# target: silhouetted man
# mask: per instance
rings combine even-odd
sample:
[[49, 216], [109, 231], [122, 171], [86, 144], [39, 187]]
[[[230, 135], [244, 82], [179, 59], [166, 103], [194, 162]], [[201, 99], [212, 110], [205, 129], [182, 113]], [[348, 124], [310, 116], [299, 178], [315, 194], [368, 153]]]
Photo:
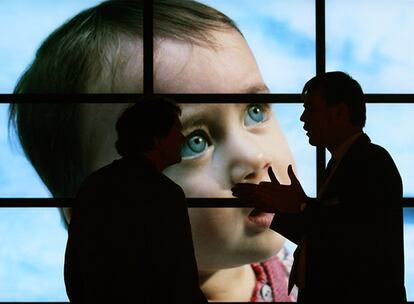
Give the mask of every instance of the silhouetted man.
[[298, 245], [290, 277], [289, 288], [296, 284], [299, 289], [298, 302], [315, 303], [321, 302], [340, 303], [370, 302], [391, 303], [406, 303], [404, 283], [403, 226], [401, 199], [402, 195], [402, 182], [398, 171], [390, 155], [382, 147], [372, 144], [368, 136], [362, 132], [366, 118], [366, 110], [363, 93], [359, 84], [347, 74], [340, 72], [329, 72], [315, 77], [308, 81], [303, 88], [304, 110], [301, 117], [311, 145], [327, 148], [333, 156], [328, 164], [323, 184], [316, 199], [307, 197], [292, 170], [292, 166], [288, 166], [288, 173], [291, 179], [291, 185], [281, 185], [273, 173], [272, 168], [268, 169], [271, 182], [264, 182], [259, 185], [247, 184], [238, 184], [233, 189], [234, 195], [255, 205], [257, 208], [276, 213], [270, 228], [280, 233]]
[[122, 158], [98, 170], [88, 177], [79, 190], [69, 228], [69, 236], [65, 259], [65, 283], [70, 302], [84, 303], [208, 303], [198, 285], [198, 273], [194, 253], [189, 219], [184, 194], [181, 188], [160, 172], [165, 168], [181, 161], [181, 146], [186, 141], [181, 132], [182, 127], [179, 119], [180, 109], [173, 103], [161, 98], [151, 98], [140, 101], [125, 111], [118, 121], [116, 126], [118, 137], [116, 148]]

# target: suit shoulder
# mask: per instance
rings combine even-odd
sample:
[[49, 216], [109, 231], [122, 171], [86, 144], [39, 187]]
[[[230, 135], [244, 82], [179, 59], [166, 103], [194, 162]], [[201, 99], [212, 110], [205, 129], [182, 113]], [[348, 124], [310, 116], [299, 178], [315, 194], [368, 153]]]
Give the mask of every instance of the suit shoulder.
[[347, 166], [352, 168], [354, 175], [365, 174], [365, 173], [382, 175], [386, 172], [390, 173], [392, 172], [393, 174], [399, 172], [394, 161], [390, 154], [386, 149], [379, 145], [369, 142], [361, 142], [363, 143], [358, 143], [355, 147], [351, 149], [349, 154], [346, 158]]
[[366, 157], [365, 157], [367, 165], [369, 164], [377, 169], [373, 171], [381, 170], [381, 174], [388, 172], [389, 175], [393, 172], [398, 175], [399, 175], [398, 169], [391, 155], [385, 148], [381, 146], [376, 144], [370, 143], [368, 148]]
[[162, 178], [161, 178], [165, 187], [167, 187], [181, 196], [185, 196], [184, 193], [183, 189], [177, 184], [172, 180], [170, 178], [163, 174], [161, 174], [162, 176]]
[[376, 157], [391, 158], [391, 156], [389, 152], [383, 147], [379, 145], [375, 144], [371, 142], [366, 142], [355, 145], [357, 146], [355, 150], [353, 149], [356, 155], [360, 155], [363, 157], [368, 157], [366, 156], [372, 157]]
[[114, 183], [113, 181], [117, 179], [117, 169], [115, 164], [114, 166], [114, 162], [93, 172], [83, 180], [78, 189], [76, 196], [79, 200], [83, 198], [88, 199], [92, 197], [106, 196], [108, 191], [113, 187]]
[[369, 146], [373, 153], [376, 153], [385, 155], [390, 156], [389, 152], [383, 147], [377, 144], [371, 143], [370, 142]]
[[87, 176], [81, 184], [80, 188], [82, 188], [90, 185], [99, 184], [105, 183], [107, 180], [107, 178], [113, 174], [114, 168], [113, 163], [110, 164], [105, 166], [98, 169]]
[[389, 152], [383, 147], [379, 145], [372, 143], [368, 143], [362, 150], [365, 158], [366, 156], [368, 161], [369, 160], [376, 161], [380, 159], [384, 161], [387, 160], [391, 160], [392, 162], [392, 158]]

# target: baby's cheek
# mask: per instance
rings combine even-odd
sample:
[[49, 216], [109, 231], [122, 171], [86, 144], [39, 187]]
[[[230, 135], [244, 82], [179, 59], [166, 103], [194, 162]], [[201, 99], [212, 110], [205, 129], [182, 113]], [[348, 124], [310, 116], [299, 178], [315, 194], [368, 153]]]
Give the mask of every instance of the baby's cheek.
[[198, 240], [202, 240], [209, 246], [223, 246], [235, 237], [236, 232], [235, 229], [235, 225], [238, 225], [238, 221], [235, 217], [235, 213], [238, 209], [230, 208], [189, 208], [189, 214], [193, 235]]
[[185, 193], [186, 197], [221, 197], [217, 194], [220, 192], [220, 187], [217, 183], [212, 175], [208, 171], [203, 168], [197, 167], [194, 168], [188, 165], [181, 163], [166, 169], [163, 173], [171, 179], [181, 187]]
[[177, 184], [183, 188], [186, 197], [221, 197], [224, 195], [219, 195], [220, 191], [219, 186], [212, 178], [207, 175], [201, 176], [196, 176], [192, 176], [187, 178], [186, 177], [178, 179]]

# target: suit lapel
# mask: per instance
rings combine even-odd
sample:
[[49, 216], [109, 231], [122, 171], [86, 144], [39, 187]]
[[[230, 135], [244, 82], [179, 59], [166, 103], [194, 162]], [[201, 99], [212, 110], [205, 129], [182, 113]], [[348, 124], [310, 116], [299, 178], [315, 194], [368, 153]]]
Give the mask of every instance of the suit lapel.
[[352, 145], [340, 161], [336, 169], [333, 173], [329, 180], [324, 183], [318, 193], [318, 201], [324, 201], [328, 207], [337, 203], [334, 201], [330, 202], [329, 199], [333, 193], [336, 193], [337, 183], [338, 179], [342, 174], [344, 170], [346, 171], [349, 166], [349, 164], [353, 162], [354, 155], [359, 155], [358, 151], [371, 142], [370, 138], [364, 133], [363, 133]]

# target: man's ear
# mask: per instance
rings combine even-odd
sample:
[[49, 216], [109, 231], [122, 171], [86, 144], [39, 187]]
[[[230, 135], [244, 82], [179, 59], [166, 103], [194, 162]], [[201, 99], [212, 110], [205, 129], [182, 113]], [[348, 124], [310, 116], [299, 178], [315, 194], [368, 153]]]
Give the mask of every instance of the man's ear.
[[159, 150], [159, 149], [162, 145], [162, 138], [154, 138], [153, 141], [153, 146], [154, 150]]
[[344, 102], [337, 104], [335, 108], [335, 115], [337, 119], [342, 120], [349, 120], [349, 112], [347, 107]]

